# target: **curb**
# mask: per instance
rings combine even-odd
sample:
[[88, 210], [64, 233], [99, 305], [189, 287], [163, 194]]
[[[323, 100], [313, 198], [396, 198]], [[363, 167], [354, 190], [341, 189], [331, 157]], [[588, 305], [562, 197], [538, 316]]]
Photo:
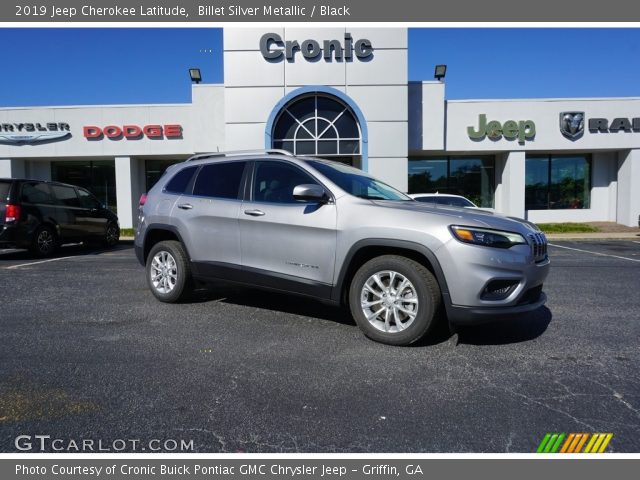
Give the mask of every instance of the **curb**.
[[602, 232], [598, 232], [596, 233], [559, 233], [545, 234], [548, 240], [636, 240], [640, 241], [640, 233], [634, 232], [608, 232], [610, 233]]

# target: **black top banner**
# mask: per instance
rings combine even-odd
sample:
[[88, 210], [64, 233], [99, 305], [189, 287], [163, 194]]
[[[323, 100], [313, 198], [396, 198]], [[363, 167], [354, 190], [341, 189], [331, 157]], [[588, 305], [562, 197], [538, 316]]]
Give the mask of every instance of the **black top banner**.
[[17, 0], [0, 4], [0, 22], [186, 22], [348, 22], [581, 22], [627, 22], [640, 20], [640, 3], [626, 0], [567, 0], [563, 1], [551, 0], [521, 1], [515, 0], [449, 0], [445, 2], [422, 0], [350, 0], [343, 1], [327, 0], [116, 0]]

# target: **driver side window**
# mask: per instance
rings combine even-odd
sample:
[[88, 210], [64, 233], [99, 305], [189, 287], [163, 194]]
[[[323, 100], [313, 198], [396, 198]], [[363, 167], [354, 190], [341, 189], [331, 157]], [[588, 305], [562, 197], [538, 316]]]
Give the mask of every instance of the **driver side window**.
[[278, 203], [300, 203], [293, 198], [293, 191], [295, 186], [303, 184], [318, 184], [314, 178], [296, 166], [284, 162], [268, 161], [257, 161], [256, 167], [255, 179], [253, 189], [253, 200], [257, 202]]
[[80, 204], [83, 208], [92, 209], [100, 209], [102, 206], [100, 202], [88, 191], [80, 188], [77, 188], [78, 195], [80, 200]]

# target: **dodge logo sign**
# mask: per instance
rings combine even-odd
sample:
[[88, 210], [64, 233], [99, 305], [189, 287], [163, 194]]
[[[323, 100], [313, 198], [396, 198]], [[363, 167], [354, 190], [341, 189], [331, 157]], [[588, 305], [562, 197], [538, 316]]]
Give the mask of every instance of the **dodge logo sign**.
[[150, 139], [182, 139], [183, 131], [182, 126], [178, 124], [167, 124], [163, 125], [155, 124], [142, 126], [134, 125], [109, 125], [104, 127], [94, 126], [83, 126], [83, 135], [88, 140], [103, 140], [105, 137], [111, 140], [119, 140], [123, 139], [130, 140], [138, 140], [146, 137]]
[[571, 140], [575, 140], [581, 137], [584, 132], [585, 112], [560, 112], [560, 130], [563, 135]]

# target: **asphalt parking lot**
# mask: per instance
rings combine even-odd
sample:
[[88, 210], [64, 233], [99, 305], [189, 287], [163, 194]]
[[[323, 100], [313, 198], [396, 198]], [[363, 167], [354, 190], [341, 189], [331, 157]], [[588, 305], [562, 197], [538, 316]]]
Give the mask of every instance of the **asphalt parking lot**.
[[103, 440], [103, 447], [120, 448], [115, 440], [138, 440], [137, 452], [149, 447], [151, 439], [191, 442], [190, 452], [533, 452], [546, 432], [613, 432], [608, 452], [640, 452], [640, 241], [553, 242], [550, 251], [553, 267], [545, 287], [549, 304], [530, 316], [511, 322], [464, 329], [455, 343], [444, 327], [419, 346], [404, 348], [381, 345], [366, 339], [343, 311], [313, 301], [267, 292], [219, 285], [201, 293], [191, 304], [170, 305], [158, 303], [148, 290], [130, 244], [108, 251], [72, 246], [63, 248], [55, 259], [36, 261], [21, 251], [0, 251], [0, 452], [16, 452], [15, 438], [20, 435], [46, 435], [63, 440], [58, 448], [86, 439]]

